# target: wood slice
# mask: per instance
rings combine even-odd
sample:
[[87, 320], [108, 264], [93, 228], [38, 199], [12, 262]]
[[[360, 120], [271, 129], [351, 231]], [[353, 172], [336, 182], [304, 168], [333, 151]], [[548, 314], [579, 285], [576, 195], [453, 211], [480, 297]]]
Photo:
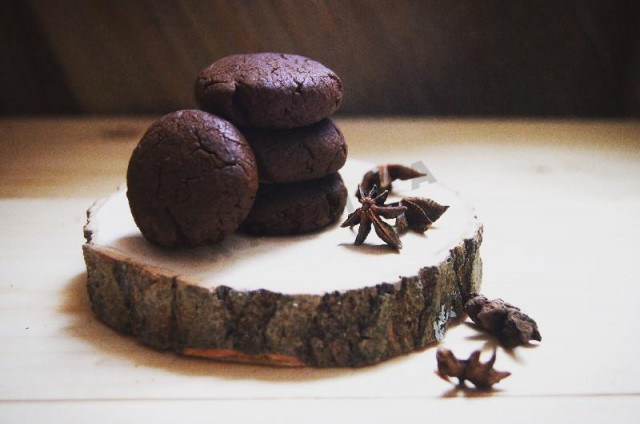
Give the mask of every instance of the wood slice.
[[[394, 182], [394, 192], [389, 202], [401, 196], [426, 196], [451, 207], [425, 234], [407, 233], [402, 236], [403, 248], [399, 253], [387, 247], [373, 232], [363, 246], [353, 246], [356, 229], [339, 228], [339, 222], [317, 233], [290, 237], [252, 237], [236, 233], [217, 245], [194, 249], [174, 250], [157, 247], [143, 239], [130, 214], [124, 188], [94, 204], [88, 213], [83, 250], [88, 274], [87, 286], [93, 310], [101, 321], [121, 332], [132, 335], [146, 345], [183, 354], [233, 361], [276, 365], [329, 367], [366, 365], [419, 349], [442, 339], [449, 323], [462, 315], [463, 295], [479, 291], [481, 280], [481, 263], [479, 248], [482, 238], [482, 227], [471, 208], [457, 194], [438, 183]], [[350, 160], [341, 172], [351, 195], [370, 165]], [[342, 218], [358, 204], [352, 195]]]

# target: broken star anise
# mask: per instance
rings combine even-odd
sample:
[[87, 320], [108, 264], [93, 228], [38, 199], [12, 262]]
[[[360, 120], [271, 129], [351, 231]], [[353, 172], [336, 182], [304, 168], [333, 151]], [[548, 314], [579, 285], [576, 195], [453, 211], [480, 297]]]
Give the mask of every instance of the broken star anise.
[[508, 377], [512, 373], [504, 371], [498, 371], [493, 368], [496, 358], [496, 351], [494, 350], [491, 358], [485, 363], [480, 362], [480, 350], [473, 351], [467, 360], [458, 359], [449, 349], [439, 348], [436, 353], [438, 373], [444, 379], [448, 380], [448, 377], [457, 377], [461, 386], [467, 380], [474, 384], [478, 389], [487, 390], [504, 378]]
[[527, 344], [532, 340], [541, 341], [542, 339], [536, 323], [532, 318], [525, 314], [517, 307], [500, 299], [496, 299], [490, 300], [483, 295], [476, 295], [467, 300], [463, 308], [473, 322], [498, 337], [502, 345], [510, 348]]
[[387, 164], [378, 166], [376, 169], [369, 171], [365, 174], [362, 180], [361, 185], [365, 191], [369, 190], [375, 185], [381, 190], [392, 190], [392, 181], [397, 180], [407, 180], [425, 176], [427, 175], [412, 168], [398, 164]]
[[382, 218], [390, 219], [395, 218], [405, 213], [407, 207], [398, 205], [390, 206], [384, 204], [389, 194], [388, 189], [379, 194], [377, 187], [374, 183], [371, 189], [367, 191], [361, 186], [358, 187], [357, 197], [362, 206], [348, 216], [348, 217], [341, 225], [341, 227], [352, 227], [359, 224], [358, 232], [354, 244], [359, 246], [363, 243], [373, 227], [377, 235], [386, 243], [394, 249], [398, 250], [403, 246], [396, 232], [392, 226], [382, 220]]
[[407, 209], [405, 213], [397, 219], [396, 226], [399, 232], [403, 232], [409, 229], [416, 232], [423, 233], [430, 228], [432, 224], [442, 216], [447, 210], [449, 206], [442, 205], [430, 199], [422, 197], [405, 197], [399, 202], [391, 204], [389, 206], [405, 206]]

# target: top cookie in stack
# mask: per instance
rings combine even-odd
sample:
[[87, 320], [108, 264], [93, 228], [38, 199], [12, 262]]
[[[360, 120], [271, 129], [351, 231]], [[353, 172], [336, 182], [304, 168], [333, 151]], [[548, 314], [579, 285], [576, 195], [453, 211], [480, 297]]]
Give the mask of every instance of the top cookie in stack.
[[245, 231], [257, 235], [276, 235], [297, 234], [315, 231], [337, 220], [346, 205], [347, 192], [338, 171], [346, 161], [347, 149], [343, 136], [335, 124], [328, 117], [339, 108], [342, 100], [342, 82], [334, 72], [317, 62], [301, 56], [275, 53], [261, 53], [229, 56], [219, 60], [199, 73], [195, 86], [195, 96], [200, 108], [225, 118], [237, 125], [246, 137], [255, 153], [261, 184], [253, 207], [243, 225]]
[[294, 128], [313, 124], [333, 114], [340, 106], [342, 99], [342, 82], [334, 72], [317, 62], [301, 56], [272, 53], [229, 55], [215, 62], [199, 73], [195, 87], [196, 100], [202, 109], [221, 116], [242, 127], [269, 128]]

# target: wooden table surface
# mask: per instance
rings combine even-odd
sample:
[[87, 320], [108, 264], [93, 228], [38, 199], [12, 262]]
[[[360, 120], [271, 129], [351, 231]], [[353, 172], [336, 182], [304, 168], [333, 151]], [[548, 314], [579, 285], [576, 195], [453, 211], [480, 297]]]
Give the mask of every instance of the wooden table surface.
[[[455, 188], [476, 205], [478, 216], [485, 223], [483, 292], [490, 297], [501, 297], [517, 305], [537, 320], [544, 340], [538, 346], [498, 352], [497, 369], [513, 372], [491, 394], [459, 389], [435, 376], [435, 347], [362, 369], [287, 369], [219, 363], [151, 350], [105, 327], [92, 316], [85, 290], [85, 270], [81, 250], [85, 211], [96, 198], [109, 194], [124, 182], [126, 166], [133, 147], [152, 119], [4, 119], [0, 126], [0, 422], [109, 422], [138, 420], [208, 422], [223, 418], [286, 422], [326, 422], [329, 414], [352, 422], [430, 421], [446, 419], [480, 421], [640, 422], [640, 240], [640, 122], [393, 119], [338, 119], [350, 148], [350, 156], [376, 163], [395, 162], [424, 164], [436, 178]], [[462, 356], [488, 345], [489, 339], [465, 323], [451, 329], [441, 344]]]

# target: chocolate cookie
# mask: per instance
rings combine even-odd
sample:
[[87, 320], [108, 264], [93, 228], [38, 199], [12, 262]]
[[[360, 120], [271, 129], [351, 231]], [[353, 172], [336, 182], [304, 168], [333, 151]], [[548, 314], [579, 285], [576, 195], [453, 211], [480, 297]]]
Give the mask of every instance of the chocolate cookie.
[[168, 114], [152, 125], [144, 135], [132, 154], [127, 171], [127, 195], [134, 220], [145, 238], [158, 245], [170, 247], [194, 247], [218, 242], [236, 229], [250, 211], [258, 186], [257, 164], [250, 146], [242, 134], [229, 122], [209, 113], [197, 110], [186, 110]]
[[301, 181], [320, 178], [337, 171], [344, 165], [347, 155], [347, 148], [343, 135], [330, 119], [325, 119], [316, 124], [288, 130], [262, 129], [252, 129], [246, 128], [242, 130], [251, 145], [256, 157], [261, 182], [278, 183]]
[[242, 225], [245, 232], [254, 235], [291, 235], [312, 232], [320, 229], [336, 221], [341, 215], [346, 204], [347, 192], [341, 177], [337, 172], [323, 178], [309, 181], [284, 184], [261, 184], [253, 207], [249, 215]]
[[201, 108], [226, 118], [238, 125], [265, 128], [291, 128], [309, 125], [329, 116], [339, 108], [342, 100], [342, 82], [335, 73], [318, 62], [301, 56], [275, 53], [261, 53], [228, 56], [219, 60], [200, 72], [195, 83], [195, 97]]

